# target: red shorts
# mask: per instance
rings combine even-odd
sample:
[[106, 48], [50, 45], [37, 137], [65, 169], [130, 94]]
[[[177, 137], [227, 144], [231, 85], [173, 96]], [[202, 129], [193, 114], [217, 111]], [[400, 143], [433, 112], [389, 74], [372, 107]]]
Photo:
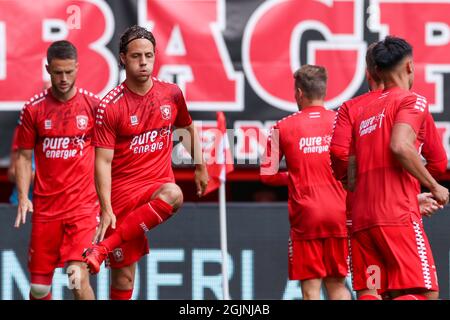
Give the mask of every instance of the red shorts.
[[[141, 257], [149, 253], [149, 248], [148, 239], [144, 233], [139, 237], [123, 243], [112, 251], [109, 255], [107, 263], [108, 266], [114, 269], [119, 269], [137, 262]], [[169, 182], [159, 182], [152, 185], [141, 195], [138, 198], [131, 201], [123, 208], [113, 208], [117, 218], [115, 230], [110, 228], [105, 232], [105, 237], [112, 235], [131, 212], [141, 206], [146, 204], [150, 201], [153, 194], [164, 184]]]
[[53, 221], [42, 222], [38, 221], [33, 221], [29, 249], [28, 267], [31, 274], [41, 274], [45, 275], [53, 272], [55, 268], [62, 267], [69, 261], [83, 261], [82, 255], [85, 249], [91, 246], [98, 222], [98, 214], [94, 214], [87, 216], [75, 217]]
[[295, 241], [289, 240], [289, 280], [304, 280], [331, 277], [345, 277], [348, 273], [348, 238], [328, 238], [308, 240], [297, 240]]
[[377, 289], [379, 293], [395, 290], [416, 289], [424, 289], [438, 292], [438, 285], [436, 269], [430, 246], [422, 224], [418, 222], [411, 222], [411, 226], [378, 226], [356, 232], [351, 237], [351, 251], [353, 279], [353, 289], [358, 291], [365, 289]]

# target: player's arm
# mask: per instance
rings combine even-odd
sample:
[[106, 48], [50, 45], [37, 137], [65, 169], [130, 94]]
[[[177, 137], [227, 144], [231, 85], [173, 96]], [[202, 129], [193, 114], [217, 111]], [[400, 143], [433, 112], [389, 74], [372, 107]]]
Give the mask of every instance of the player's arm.
[[273, 186], [286, 186], [288, 185], [289, 177], [289, 173], [286, 171], [282, 171], [284, 172], [279, 172], [273, 175], [261, 175], [261, 181], [265, 184]]
[[26, 214], [29, 212], [33, 212], [33, 207], [32, 203], [28, 197], [29, 190], [32, 177], [32, 157], [33, 149], [19, 149], [17, 158], [16, 163], [16, 181], [18, 192], [18, 210], [15, 222], [15, 226], [16, 228], [20, 227], [21, 223], [25, 225], [26, 219]]
[[436, 128], [435, 123], [431, 114], [429, 113], [425, 121], [426, 127], [423, 147], [421, 152], [426, 161], [426, 166], [425, 166], [432, 176], [436, 178], [440, 176], [446, 172], [448, 161], [446, 152], [441, 141], [441, 138]]
[[416, 133], [409, 123], [396, 123], [393, 128], [390, 144], [390, 148], [395, 157], [406, 170], [412, 175], [418, 179], [421, 184], [430, 190], [438, 203], [443, 205], [447, 203], [449, 194], [448, 189], [440, 185], [431, 175], [427, 170], [422, 162], [414, 144], [416, 139]]
[[284, 155], [283, 151], [280, 147], [280, 140], [279, 130], [278, 126], [274, 126], [271, 130], [267, 142], [266, 149], [261, 159], [261, 163], [260, 178], [262, 182], [268, 185], [277, 186], [284, 186], [288, 185], [289, 174], [286, 171], [282, 172], [279, 171], [279, 165]]
[[96, 147], [95, 152], [95, 184], [101, 209], [101, 220], [94, 239], [94, 243], [103, 240], [107, 228], [111, 225], [111, 228], [115, 230], [116, 218], [113, 212], [111, 202], [111, 166], [114, 155], [114, 150], [105, 148]]
[[354, 155], [350, 155], [348, 158], [348, 162], [347, 175], [346, 179], [342, 179], [341, 181], [346, 189], [353, 192], [355, 190], [356, 182], [356, 159]]
[[195, 169], [195, 182], [197, 190], [197, 194], [200, 198], [205, 193], [209, 179], [207, 169], [203, 157], [202, 148], [198, 132], [193, 122], [190, 125], [184, 128], [188, 134], [188, 139], [184, 139], [181, 141], [186, 150], [188, 151], [194, 161]]
[[352, 135], [352, 122], [351, 122], [347, 104], [345, 102], [339, 109], [336, 118], [330, 148], [330, 152], [331, 164], [334, 176], [344, 184], [346, 184], [349, 162], [349, 153]]
[[16, 181], [16, 164], [18, 156], [18, 152], [17, 150], [13, 150], [10, 154], [10, 165], [9, 165], [7, 174], [8, 176], [8, 180], [13, 183], [17, 182]]

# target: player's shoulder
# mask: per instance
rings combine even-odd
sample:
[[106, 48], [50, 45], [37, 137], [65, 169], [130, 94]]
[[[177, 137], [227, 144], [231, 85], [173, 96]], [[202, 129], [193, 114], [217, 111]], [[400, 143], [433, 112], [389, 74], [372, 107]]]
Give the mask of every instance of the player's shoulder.
[[181, 90], [177, 84], [154, 77], [152, 77], [152, 78], [154, 85], [158, 86], [160, 91], [165, 92], [171, 94], [177, 94], [181, 93]]
[[393, 97], [391, 98], [395, 98], [395, 100], [399, 102], [399, 105], [413, 105], [414, 103], [414, 108], [419, 110], [423, 112], [427, 109], [428, 104], [427, 99], [423, 96], [415, 92], [407, 90], [401, 89], [395, 91]]
[[90, 91], [83, 88], [77, 88], [78, 94], [80, 94], [80, 96], [84, 98], [88, 101], [95, 105], [96, 105], [99, 103], [101, 99], [95, 94]]
[[420, 101], [424, 103], [428, 103], [426, 97], [423, 96], [415, 92], [409, 92], [409, 95], [406, 97], [413, 99], [417, 99], [415, 100]]
[[49, 89], [46, 89], [36, 94], [31, 97], [25, 102], [20, 114], [18, 122], [20, 125], [22, 122], [24, 113], [27, 112], [33, 113], [36, 109], [37, 110], [42, 106], [43, 106], [44, 102], [48, 96], [49, 92]]
[[36, 108], [42, 105], [43, 103], [47, 98], [49, 94], [49, 89], [46, 89], [42, 91], [41, 92], [34, 95], [27, 100], [24, 105], [24, 108]]
[[373, 91], [369, 91], [360, 95], [357, 96], [349, 100], [348, 100], [342, 104], [341, 108], [345, 108], [350, 109], [355, 108], [355, 106], [358, 106], [363, 103], [366, 103], [373, 100], [378, 97], [382, 94], [382, 90], [375, 90]]
[[100, 101], [99, 105], [100, 109], [105, 109], [114, 107], [114, 106], [119, 104], [119, 103], [122, 99], [124, 95], [124, 89], [125, 87], [123, 83], [121, 83], [107, 93]]
[[303, 113], [302, 111], [298, 111], [296, 112], [291, 114], [287, 116], [282, 118], [275, 123], [274, 126], [279, 127], [279, 128], [283, 126], [288, 126], [295, 122], [303, 115]]

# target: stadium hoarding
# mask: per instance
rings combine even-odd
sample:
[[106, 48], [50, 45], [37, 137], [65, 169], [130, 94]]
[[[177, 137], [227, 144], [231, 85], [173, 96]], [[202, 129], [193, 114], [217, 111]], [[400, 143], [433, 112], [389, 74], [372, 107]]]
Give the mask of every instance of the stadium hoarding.
[[98, 0], [3, 0], [0, 4], [0, 164], [7, 165], [12, 132], [22, 105], [40, 91], [48, 76], [43, 68], [45, 51], [50, 42], [65, 38], [75, 43], [79, 50], [80, 69], [78, 85], [102, 96], [114, 87], [123, 76], [117, 65], [118, 39], [125, 28], [133, 24], [147, 26], [154, 31], [157, 41], [157, 61], [154, 74], [158, 78], [177, 83], [183, 91], [194, 119], [209, 121], [215, 119], [215, 111], [221, 110], [226, 112], [229, 128], [234, 130], [234, 154], [236, 162], [258, 159], [264, 148], [268, 129], [277, 120], [296, 110], [292, 89], [292, 72], [305, 62], [327, 66], [329, 74], [327, 104], [328, 108], [337, 108], [343, 101], [366, 91], [367, 86], [364, 80], [364, 55], [367, 44], [380, 39], [390, 33], [404, 37], [413, 44], [416, 69], [415, 90], [427, 98], [445, 147], [450, 156], [450, 111], [445, 106], [449, 104], [450, 38], [450, 18], [446, 13], [450, 8], [450, 1], [351, 0], [347, 1], [292, 0], [288, 1], [236, 0], [183, 1], [155, 0], [104, 1]]
[[[222, 295], [220, 267], [221, 260], [218, 206], [214, 204], [185, 204], [176, 216], [148, 233], [151, 252], [139, 262], [133, 299], [146, 300], [166, 299], [209, 300], [220, 299]], [[288, 222], [287, 205], [278, 203], [238, 204], [228, 204], [228, 232], [230, 295], [233, 300], [282, 300], [301, 299], [301, 293], [298, 281], [288, 281], [287, 274], [288, 250]], [[3, 204], [0, 208], [0, 285], [0, 299], [4, 300], [28, 298], [29, 278], [27, 267], [27, 252], [30, 230], [29, 223], [19, 229], [13, 228], [13, 222], [16, 212], [16, 207]], [[450, 220], [449, 209], [446, 208], [434, 216], [425, 220], [425, 227], [432, 246], [437, 269], [442, 300], [449, 298], [449, 267], [450, 235], [448, 231]], [[54, 299], [72, 299], [64, 269], [57, 269], [54, 277], [52, 294]], [[91, 283], [98, 299], [108, 299], [109, 282], [108, 277], [108, 269], [102, 269], [99, 275], [91, 278]], [[350, 276], [346, 284], [351, 287]]]

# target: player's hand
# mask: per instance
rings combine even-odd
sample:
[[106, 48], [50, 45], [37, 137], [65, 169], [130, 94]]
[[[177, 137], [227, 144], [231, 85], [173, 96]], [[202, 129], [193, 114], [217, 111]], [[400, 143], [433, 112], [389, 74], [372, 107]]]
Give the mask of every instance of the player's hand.
[[441, 185], [436, 183], [430, 190], [433, 195], [434, 199], [441, 205], [446, 205], [449, 201], [449, 190]]
[[33, 205], [31, 201], [27, 198], [25, 199], [19, 200], [18, 208], [17, 210], [17, 214], [14, 226], [17, 228], [19, 228], [21, 224], [25, 224], [26, 220], [26, 216], [28, 212], [32, 213], [33, 211]]
[[208, 183], [209, 178], [206, 166], [204, 165], [200, 165], [196, 167], [195, 172], [195, 181], [197, 192], [197, 196], [201, 198], [204, 194], [206, 190]]
[[422, 193], [417, 196], [418, 198], [419, 206], [421, 215], [430, 216], [438, 210], [443, 208], [443, 206], [438, 203], [433, 197], [432, 193]]
[[115, 230], [116, 226], [116, 218], [115, 214], [111, 211], [107, 210], [105, 210], [101, 213], [99, 226], [97, 228], [93, 241], [94, 244], [98, 242], [104, 241], [103, 240], [106, 232], [109, 227], [110, 227]]

